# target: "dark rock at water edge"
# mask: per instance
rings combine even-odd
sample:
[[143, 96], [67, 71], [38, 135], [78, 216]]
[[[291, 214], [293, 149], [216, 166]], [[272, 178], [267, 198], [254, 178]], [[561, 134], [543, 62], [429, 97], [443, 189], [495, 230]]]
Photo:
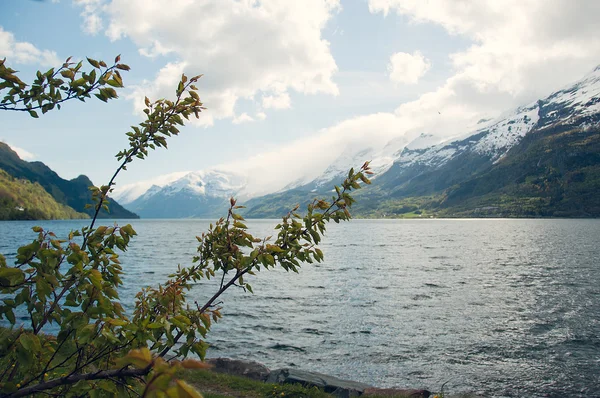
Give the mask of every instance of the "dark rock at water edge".
[[306, 387], [317, 387], [338, 397], [354, 397], [362, 395], [364, 390], [373, 386], [362, 383], [339, 379], [335, 377], [314, 372], [310, 372], [286, 368], [273, 370], [265, 381], [269, 383], [288, 384], [298, 383]]
[[384, 397], [394, 397], [399, 396], [415, 398], [430, 398], [431, 392], [427, 390], [421, 389], [409, 389], [387, 388], [366, 388], [363, 392], [363, 396], [367, 397], [371, 396]]
[[265, 381], [270, 374], [270, 370], [265, 366], [257, 362], [238, 360], [226, 358], [212, 358], [205, 361], [212, 366], [212, 370], [219, 373], [223, 373], [231, 375], [246, 377], [258, 381]]

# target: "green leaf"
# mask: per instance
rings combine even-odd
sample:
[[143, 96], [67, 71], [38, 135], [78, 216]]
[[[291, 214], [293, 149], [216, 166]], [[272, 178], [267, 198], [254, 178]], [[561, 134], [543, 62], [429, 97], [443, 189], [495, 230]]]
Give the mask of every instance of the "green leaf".
[[63, 77], [68, 78], [72, 80], [74, 77], [74, 72], [68, 69], [60, 72], [60, 73]]
[[96, 288], [101, 289], [102, 287], [102, 275], [99, 270], [95, 269], [91, 269], [89, 273], [88, 277], [90, 281]]
[[107, 84], [113, 87], [117, 87], [118, 88], [123, 87], [122, 83], [120, 83], [115, 79], [114, 78], [112, 79], [107, 81]]
[[184, 324], [189, 326], [190, 325], [192, 324], [189, 318], [183, 315], [177, 315], [172, 319], [175, 319]]
[[115, 326], [124, 326], [128, 324], [128, 322], [124, 320], [120, 319], [115, 319], [109, 318], [108, 320], [107, 318], [107, 323], [108, 323]]
[[324, 256], [322, 251], [320, 249], [316, 248], [315, 247], [315, 251], [317, 258], [321, 258], [319, 259], [323, 260]]
[[265, 257], [265, 261], [270, 265], [273, 266], [275, 263], [274, 257], [270, 254], [265, 254], [264, 257]]
[[98, 61], [95, 60], [90, 58], [87, 58], [88, 62], [95, 68], [100, 68], [100, 66], [98, 62]]
[[36, 111], [32, 110], [30, 110], [28, 111], [31, 117], [35, 118], [39, 118], [39, 117]]
[[107, 102], [108, 100], [108, 99], [102, 92], [100, 93], [94, 94], [97, 98], [104, 102]]
[[24, 272], [17, 268], [0, 268], [0, 287], [4, 288], [21, 284], [25, 280], [25, 276]]
[[34, 354], [40, 352], [42, 347], [38, 336], [34, 335], [30, 333], [25, 333], [20, 336], [19, 341], [23, 348], [30, 351]]
[[239, 221], [234, 221], [233, 226], [237, 228], [243, 229], [247, 229], [247, 226]]
[[130, 351], [125, 358], [123, 358], [124, 363], [130, 364], [138, 368], [144, 368], [149, 365], [152, 361], [152, 355], [147, 347], [143, 347], [143, 348]]
[[80, 79], [76, 79], [72, 84], [73, 87], [76, 87], [81, 86], [87, 83], [87, 80], [84, 78], [78, 78]]
[[16, 320], [14, 313], [15, 312], [11, 309], [9, 309], [9, 310], [5, 312], [6, 319], [13, 325], [15, 324]]
[[33, 353], [26, 349], [20, 345], [18, 345], [16, 351], [17, 358], [19, 362], [19, 363], [27, 368], [28, 367], [33, 363]]

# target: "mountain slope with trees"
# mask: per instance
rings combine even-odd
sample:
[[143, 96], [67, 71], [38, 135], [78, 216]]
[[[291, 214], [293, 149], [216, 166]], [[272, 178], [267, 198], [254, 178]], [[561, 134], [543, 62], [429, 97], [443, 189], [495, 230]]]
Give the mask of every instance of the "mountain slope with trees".
[[66, 219], [89, 218], [87, 214], [77, 212], [70, 207], [57, 202], [41, 185], [22, 179], [17, 179], [11, 176], [3, 170], [0, 170], [0, 220], [15, 220]]
[[[28, 162], [21, 159], [7, 144], [0, 142], [0, 169], [4, 170], [7, 174], [15, 178], [27, 180], [33, 183], [37, 183], [51, 195], [56, 202], [72, 208], [77, 213], [85, 213], [91, 216], [93, 213], [93, 209], [87, 209], [84, 207], [92, 202], [91, 194], [88, 188], [94, 184], [84, 174], [72, 180], [66, 180], [61, 177], [42, 162]], [[101, 211], [99, 217], [104, 218], [138, 218], [137, 215], [124, 208], [115, 201], [111, 200], [110, 207], [110, 214], [105, 211]]]
[[487, 215], [510, 216], [579, 217], [600, 217], [600, 136], [600, 129], [596, 127], [581, 127], [568, 124], [560, 124], [527, 136], [512, 150], [508, 156], [483, 173], [451, 187], [446, 191], [440, 205], [441, 210], [450, 214], [465, 216]]

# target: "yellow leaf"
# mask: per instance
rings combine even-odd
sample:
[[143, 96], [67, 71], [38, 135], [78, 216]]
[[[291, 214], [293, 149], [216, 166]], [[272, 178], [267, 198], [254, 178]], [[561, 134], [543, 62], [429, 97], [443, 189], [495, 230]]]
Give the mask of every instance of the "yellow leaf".
[[207, 364], [207, 363], [196, 360], [191, 359], [188, 359], [181, 361], [180, 364], [183, 368], [188, 369], [207, 369], [211, 367], [211, 365]]
[[94, 286], [95, 287], [99, 289], [103, 288], [102, 287], [102, 276], [99, 270], [95, 269], [91, 269], [93, 270], [90, 270], [89, 279]]
[[203, 396], [190, 385], [185, 382], [186, 381], [180, 380], [176, 380], [177, 388], [179, 393], [179, 397], [182, 398], [203, 398]]
[[144, 368], [152, 363], [152, 355], [147, 347], [143, 347], [143, 348], [130, 351], [126, 358], [127, 361], [133, 365], [139, 368]]

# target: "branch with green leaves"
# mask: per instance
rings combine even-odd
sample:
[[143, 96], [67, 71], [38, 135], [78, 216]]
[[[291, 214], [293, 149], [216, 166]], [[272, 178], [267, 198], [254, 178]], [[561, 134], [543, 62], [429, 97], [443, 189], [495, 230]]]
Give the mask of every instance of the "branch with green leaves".
[[[152, 102], [146, 98], [145, 120], [127, 133], [130, 145], [116, 155], [120, 163], [107, 185], [90, 188], [95, 212], [90, 225], [61, 239], [40, 227], [33, 228], [38, 237], [33, 242], [18, 249], [15, 266], [8, 266], [0, 255], [0, 292], [4, 297], [0, 305], [0, 317], [17, 326], [17, 313], [27, 313], [30, 329], [22, 326], [0, 338], [0, 397], [18, 397], [38, 393], [81, 396], [105, 393], [147, 396], [199, 396], [192, 387], [175, 377], [177, 370], [183, 368], [206, 367], [202, 362], [184, 359], [191, 353], [203, 359], [208, 346], [205, 339], [213, 323], [221, 318], [219, 299], [230, 288], [236, 286], [252, 293], [252, 288], [245, 277], [277, 267], [297, 273], [302, 263], [322, 262], [324, 254], [318, 247], [328, 223], [351, 219], [349, 210], [354, 202], [350, 192], [370, 182], [368, 177], [371, 172], [367, 161], [357, 172], [353, 168], [330, 200], [316, 199], [309, 204], [303, 217], [298, 213], [299, 205], [288, 213], [275, 228], [276, 237], [259, 238], [252, 235], [238, 211], [241, 207], [232, 197], [227, 214], [198, 237], [199, 246], [191, 266], [178, 268], [168, 281], [156, 287], [145, 287], [137, 294], [133, 314], [126, 314], [118, 297], [123, 272], [118, 253], [126, 250], [136, 233], [131, 225], [95, 226], [100, 209], [108, 209], [108, 197], [118, 176], [133, 160], [146, 158], [151, 150], [167, 146], [167, 138], [178, 134], [184, 121], [204, 110], [195, 85], [200, 76], [189, 79], [183, 74], [173, 101], [162, 99]], [[80, 72], [81, 64], [74, 65], [68, 60], [59, 71], [39, 75], [31, 90], [15, 78], [11, 69], [4, 68], [4, 82], [11, 82], [9, 98], [2, 103], [6, 110], [50, 110], [62, 101], [73, 98], [86, 99], [94, 89], [101, 100], [113, 98], [99, 80], [110, 86], [121, 86], [118, 58], [113, 67], [105, 69], [98, 79], [91, 73]], [[221, 279], [218, 289], [203, 304], [187, 302], [187, 295], [195, 281], [217, 277]], [[58, 326], [57, 336], [46, 336], [42, 332], [48, 323]], [[70, 84], [56, 82], [57, 73], [70, 80]], [[94, 68], [105, 68], [105, 63], [88, 60]], [[66, 96], [56, 96], [56, 90], [63, 90]]]
[[0, 60], [0, 95], [6, 92], [0, 102], [0, 110], [28, 112], [34, 119], [39, 117], [37, 110], [41, 110], [42, 114], [54, 109], [60, 109], [62, 103], [73, 99], [77, 99], [83, 102], [93, 94], [104, 102], [118, 98], [115, 88], [123, 88], [123, 83], [120, 71], [130, 71], [129, 65], [119, 63], [121, 57], [117, 55], [113, 65], [109, 67], [105, 62], [87, 58], [88, 63], [92, 66], [91, 71], [83, 71], [83, 61], [75, 63], [70, 56], [59, 68], [52, 68], [45, 72], [38, 71], [34, 80], [31, 84], [24, 83], [17, 75], [18, 71], [6, 66], [6, 59]]

